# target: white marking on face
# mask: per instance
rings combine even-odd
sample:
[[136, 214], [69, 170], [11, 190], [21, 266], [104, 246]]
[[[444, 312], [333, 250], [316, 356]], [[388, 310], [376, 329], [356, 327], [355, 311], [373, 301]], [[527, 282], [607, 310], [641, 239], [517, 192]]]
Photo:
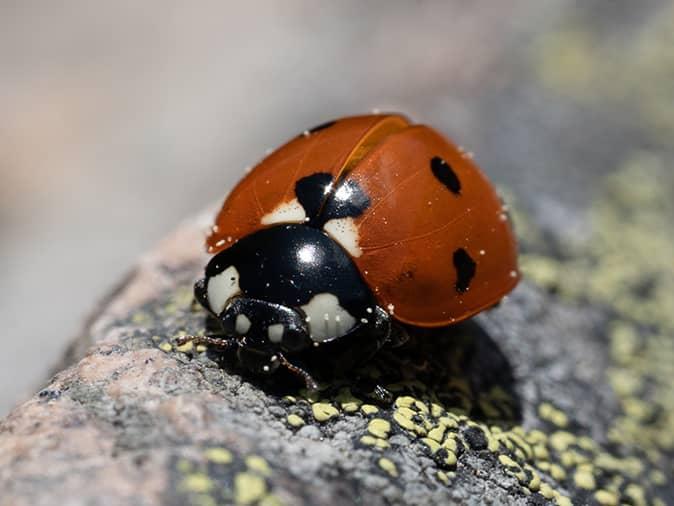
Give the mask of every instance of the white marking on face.
[[340, 306], [338, 298], [334, 294], [328, 293], [323, 293], [315, 295], [306, 305], [301, 307], [307, 316], [307, 320], [311, 339], [316, 342], [320, 342], [342, 336], [354, 327], [356, 320], [350, 313]]
[[362, 251], [359, 245], [359, 234], [358, 227], [350, 216], [346, 218], [333, 219], [326, 222], [323, 227], [324, 231], [334, 240], [340, 244], [350, 254], [355, 257], [361, 256]]
[[251, 322], [247, 316], [243, 314], [238, 314], [235, 323], [235, 329], [237, 333], [242, 335], [247, 333], [251, 326]]
[[268, 225], [279, 223], [301, 223], [305, 221], [307, 217], [304, 209], [296, 198], [288, 202], [282, 203], [269, 213], [265, 214], [261, 219], [261, 224]]
[[280, 343], [283, 337], [284, 331], [284, 326], [281, 322], [276, 324], [273, 324], [269, 326], [267, 330], [268, 336], [269, 341], [273, 343]]
[[212, 277], [208, 280], [207, 295], [209, 305], [211, 309], [216, 315], [222, 312], [230, 298], [241, 292], [239, 284], [239, 274], [237, 270], [234, 266], [229, 266], [224, 271], [217, 275]]

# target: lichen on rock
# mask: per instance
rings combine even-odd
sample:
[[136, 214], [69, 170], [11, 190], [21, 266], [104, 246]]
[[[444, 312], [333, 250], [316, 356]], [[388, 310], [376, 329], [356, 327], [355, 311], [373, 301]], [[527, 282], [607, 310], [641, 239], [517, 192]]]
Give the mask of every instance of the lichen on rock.
[[[7, 504], [100, 503], [177, 504], [350, 504], [357, 499], [369, 504], [497, 503], [501, 504], [592, 503], [665, 504], [672, 496], [666, 476], [671, 476], [671, 434], [666, 428], [672, 413], [664, 386], [668, 380], [649, 341], [660, 332], [613, 307], [583, 303], [572, 292], [547, 290], [551, 278], [559, 286], [567, 265], [550, 254], [546, 258], [552, 272], [539, 279], [529, 267], [530, 258], [542, 258], [534, 243], [525, 242], [524, 271], [541, 286], [526, 281], [497, 309], [456, 327], [418, 334], [404, 347], [384, 351], [350, 378], [323, 385], [319, 392], [308, 392], [289, 377], [260, 378], [244, 372], [234, 358], [200, 347], [174, 346], [176, 336], [205, 332], [205, 314], [192, 304], [191, 287], [203, 258], [184, 254], [179, 265], [168, 266], [176, 251], [164, 244], [141, 269], [163, 273], [165, 282], [155, 291], [126, 305], [123, 300], [138, 291], [134, 283], [146, 283], [148, 272], [139, 272], [111, 303], [111, 308], [128, 307], [126, 314], [103, 312], [89, 330], [93, 348], [81, 359], [59, 374], [33, 399], [16, 409], [0, 426], [0, 476]], [[393, 394], [392, 404], [376, 404], [361, 384], [385, 385]], [[656, 360], [649, 372], [645, 359]]]

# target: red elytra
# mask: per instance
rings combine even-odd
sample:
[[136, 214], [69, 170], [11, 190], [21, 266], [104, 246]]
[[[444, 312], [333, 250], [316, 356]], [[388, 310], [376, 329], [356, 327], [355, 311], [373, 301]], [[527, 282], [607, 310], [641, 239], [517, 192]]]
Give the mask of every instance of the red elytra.
[[220, 252], [247, 235], [269, 226], [262, 218], [283, 205], [290, 205], [295, 197], [295, 185], [298, 180], [317, 172], [331, 174], [336, 184], [348, 178], [358, 183], [370, 199], [368, 209], [354, 220], [358, 243], [349, 249], [351, 257], [380, 306], [388, 309], [395, 320], [420, 327], [437, 327], [456, 323], [494, 305], [517, 285], [519, 278], [516, 241], [505, 209], [493, 186], [468, 154], [436, 131], [424, 125], [414, 125], [401, 114], [348, 117], [325, 124], [294, 138], [268, 156], [240, 181], [224, 202], [206, 243], [209, 253]]

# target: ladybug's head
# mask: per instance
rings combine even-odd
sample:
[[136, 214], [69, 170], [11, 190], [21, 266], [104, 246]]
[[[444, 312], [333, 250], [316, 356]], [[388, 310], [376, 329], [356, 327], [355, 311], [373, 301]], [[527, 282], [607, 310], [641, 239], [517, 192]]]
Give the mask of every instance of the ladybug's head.
[[375, 319], [376, 303], [354, 264], [344, 249], [321, 230], [302, 225], [280, 225], [257, 231], [244, 237], [211, 258], [205, 269], [205, 277], [195, 285], [195, 297], [220, 323], [228, 340], [236, 342], [240, 359], [251, 369], [265, 371], [274, 369], [268, 358], [280, 353], [293, 354], [343, 337], [354, 332]]
[[[195, 297], [214, 316], [218, 319], [223, 331], [228, 338], [236, 340], [238, 347], [237, 353], [239, 359], [246, 367], [254, 372], [262, 373], [273, 372], [278, 366], [277, 353], [282, 352], [292, 353], [305, 349], [312, 344], [305, 316], [301, 311], [279, 304], [244, 296], [237, 290], [232, 290], [233, 284], [238, 281], [232, 270], [224, 269], [224, 280], [217, 277], [200, 279], [195, 285]], [[222, 284], [230, 289], [225, 290]]]

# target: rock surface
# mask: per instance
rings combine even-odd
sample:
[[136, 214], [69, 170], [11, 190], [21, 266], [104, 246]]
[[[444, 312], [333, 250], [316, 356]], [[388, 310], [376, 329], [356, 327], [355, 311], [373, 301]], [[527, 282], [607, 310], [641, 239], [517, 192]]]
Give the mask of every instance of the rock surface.
[[37, 395], [13, 411], [0, 425], [0, 506], [123, 504], [137, 505], [290, 504], [589, 504], [666, 504], [674, 500], [671, 477], [671, 405], [655, 383], [641, 385], [628, 356], [652, 329], [647, 329], [609, 307], [559, 295], [564, 265], [536, 250], [535, 235], [524, 217], [524, 267], [538, 284], [525, 280], [502, 305], [464, 325], [416, 337], [402, 348], [382, 353], [358, 375], [387, 386], [395, 396], [391, 405], [375, 403], [362, 381], [325, 384], [320, 394], [309, 394], [284, 375], [267, 379], [249, 376], [232, 359], [189, 344], [177, 349], [172, 341], [179, 335], [205, 332], [205, 315], [192, 304], [191, 287], [206, 258], [199, 250], [206, 216], [186, 224], [141, 261], [130, 277], [112, 294], [72, 348], [63, 367]]

